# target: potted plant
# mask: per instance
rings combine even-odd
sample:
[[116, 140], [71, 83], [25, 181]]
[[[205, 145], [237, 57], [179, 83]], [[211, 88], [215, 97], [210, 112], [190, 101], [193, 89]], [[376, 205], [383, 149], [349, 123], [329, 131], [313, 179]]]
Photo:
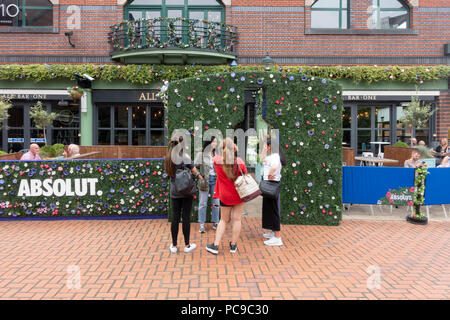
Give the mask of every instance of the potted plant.
[[36, 128], [43, 129], [43, 133], [45, 142], [45, 146], [47, 144], [46, 133], [46, 127], [51, 125], [56, 118], [57, 118], [57, 114], [53, 112], [49, 114], [47, 112], [44, 108], [40, 100], [35, 105], [30, 108], [30, 118], [34, 120], [36, 127]]
[[12, 105], [8, 99], [4, 99], [3, 97], [0, 97], [0, 130], [1, 128], [4, 120], [5, 120], [9, 118], [9, 110], [12, 106]]
[[69, 93], [74, 100], [80, 100], [84, 93], [84, 90], [81, 88], [77, 86], [75, 86], [67, 88], [68, 93]]
[[[432, 110], [430, 104], [421, 103], [418, 97], [418, 89], [416, 86], [416, 96], [411, 96], [411, 102], [403, 111], [403, 116], [398, 120], [406, 126], [410, 126], [414, 128], [423, 128], [436, 110]], [[410, 137], [413, 138], [413, 136]]]
[[384, 166], [389, 167], [403, 167], [405, 160], [409, 159], [411, 156], [413, 149], [411, 148], [404, 142], [398, 141], [400, 142], [397, 142], [393, 145], [386, 145], [384, 148], [384, 157], [390, 159], [398, 160], [398, 162], [393, 164], [384, 164]]

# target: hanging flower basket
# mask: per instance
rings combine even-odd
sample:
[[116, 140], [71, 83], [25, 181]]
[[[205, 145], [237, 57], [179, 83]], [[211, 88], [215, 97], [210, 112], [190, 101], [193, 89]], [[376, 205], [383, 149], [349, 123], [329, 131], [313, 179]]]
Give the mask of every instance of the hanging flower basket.
[[69, 93], [74, 100], [80, 100], [83, 95], [84, 91], [83, 89], [78, 87], [79, 86], [73, 86], [75, 87], [71, 87], [67, 88], [68, 93]]

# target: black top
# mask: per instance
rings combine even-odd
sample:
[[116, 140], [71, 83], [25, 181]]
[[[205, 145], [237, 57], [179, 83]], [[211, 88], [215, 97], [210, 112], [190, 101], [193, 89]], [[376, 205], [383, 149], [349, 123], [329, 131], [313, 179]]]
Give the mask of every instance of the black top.
[[[444, 151], [444, 153], [447, 153], [448, 151], [448, 146], [443, 150], [441, 145], [437, 146], [439, 147], [436, 147], [435, 151], [438, 153], [441, 153], [439, 152]], [[440, 157], [438, 158], [442, 157], [442, 158], [446, 156], [444, 155], [436, 154], [435, 157]]]
[[[192, 196], [181, 195], [176, 193], [173, 188], [175, 180], [175, 177], [170, 177], [171, 186], [170, 187], [170, 197], [173, 198], [188, 198]], [[194, 168], [193, 162], [189, 159], [190, 162], [185, 164], [186, 163], [175, 165], [175, 171], [179, 169], [183, 170], [183, 169], [187, 168], [191, 170]]]

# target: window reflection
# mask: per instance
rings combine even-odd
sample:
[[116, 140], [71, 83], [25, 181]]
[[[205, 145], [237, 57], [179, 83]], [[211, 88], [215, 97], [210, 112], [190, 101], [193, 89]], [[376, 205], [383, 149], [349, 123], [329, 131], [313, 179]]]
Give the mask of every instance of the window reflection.
[[398, 0], [372, 0], [371, 11], [371, 16], [369, 20], [369, 28], [374, 29], [407, 29], [409, 26], [409, 9]]

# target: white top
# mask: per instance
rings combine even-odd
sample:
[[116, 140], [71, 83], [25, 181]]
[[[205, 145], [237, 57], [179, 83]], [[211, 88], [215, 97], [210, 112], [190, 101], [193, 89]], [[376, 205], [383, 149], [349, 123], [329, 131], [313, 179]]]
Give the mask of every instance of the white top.
[[277, 170], [275, 172], [275, 177], [274, 181], [280, 181], [281, 179], [281, 171], [282, 167], [279, 154], [277, 152], [266, 157], [263, 163], [264, 165], [264, 170], [263, 179], [265, 180], [269, 180], [268, 177], [269, 172], [272, 165], [276, 165], [277, 166]]

